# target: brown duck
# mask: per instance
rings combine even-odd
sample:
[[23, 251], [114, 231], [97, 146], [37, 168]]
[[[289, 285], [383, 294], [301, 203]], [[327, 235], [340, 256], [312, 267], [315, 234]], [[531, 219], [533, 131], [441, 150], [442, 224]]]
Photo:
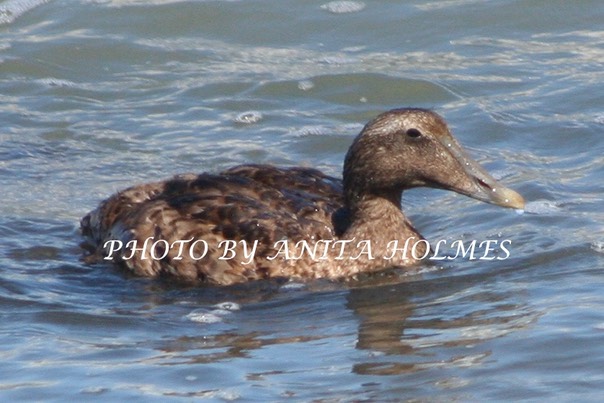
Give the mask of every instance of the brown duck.
[[[252, 280], [279, 277], [304, 279], [321, 278], [340, 278], [391, 267], [413, 265], [426, 249], [426, 243], [401, 211], [401, 198], [403, 190], [423, 186], [446, 189], [499, 206], [522, 209], [525, 201], [518, 193], [501, 185], [466, 154], [450, 132], [444, 120], [436, 113], [423, 109], [396, 109], [381, 114], [367, 124], [353, 142], [345, 158], [342, 181], [310, 168], [281, 168], [265, 165], [246, 165], [235, 167], [218, 174], [180, 175], [168, 180], [131, 187], [110, 197], [82, 219], [80, 227], [89, 240], [92, 254], [89, 260], [110, 259], [139, 276], [167, 277], [188, 282], [204, 282], [223, 285]], [[394, 252], [405, 244], [414, 245], [419, 240], [414, 254]]]

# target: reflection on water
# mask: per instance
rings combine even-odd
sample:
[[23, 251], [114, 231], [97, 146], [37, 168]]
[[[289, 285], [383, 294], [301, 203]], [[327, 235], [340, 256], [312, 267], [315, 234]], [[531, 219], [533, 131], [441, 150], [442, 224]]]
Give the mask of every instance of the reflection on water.
[[[537, 320], [538, 314], [529, 311], [525, 304], [512, 302], [520, 297], [511, 292], [503, 293], [485, 289], [480, 285], [489, 278], [478, 278], [447, 279], [446, 285], [440, 280], [417, 280], [410, 283], [403, 283], [366, 288], [355, 288], [350, 291], [347, 305], [360, 319], [357, 348], [381, 352], [386, 354], [373, 362], [365, 362], [354, 367], [361, 374], [388, 375], [418, 371], [441, 366], [467, 366], [478, 365], [491, 353], [480, 346], [484, 342], [525, 328]], [[454, 356], [443, 357], [437, 352], [443, 348]], [[443, 288], [448, 292], [443, 295]]]
[[[394, 375], [445, 367], [463, 368], [482, 364], [491, 352], [484, 344], [495, 338], [504, 337], [510, 333], [530, 329], [536, 322], [541, 314], [529, 308], [522, 291], [504, 291], [482, 286], [489, 280], [488, 276], [465, 276], [461, 278], [441, 278], [423, 279], [421, 275], [409, 276], [394, 271], [357, 282], [338, 284], [328, 283], [311, 285], [311, 289], [301, 284], [288, 291], [292, 285], [259, 283], [218, 290], [219, 299], [230, 298], [242, 302], [242, 313], [237, 303], [230, 302], [194, 310], [182, 318], [202, 324], [203, 336], [179, 336], [154, 343], [153, 348], [159, 351], [146, 361], [153, 364], [170, 365], [205, 363], [253, 357], [254, 351], [276, 345], [286, 345], [302, 343], [327, 344], [330, 339], [349, 339], [353, 335], [355, 349], [370, 352], [367, 360], [352, 365], [351, 372], [364, 375]], [[333, 304], [319, 308], [315, 305], [345, 298], [345, 305], [358, 323], [355, 327], [331, 334], [316, 321], [306, 320], [317, 315], [327, 315], [327, 322], [335, 316], [326, 312]], [[270, 305], [277, 307], [277, 315], [265, 318], [242, 334], [243, 322], [254, 321], [254, 314], [264, 313]], [[278, 312], [292, 307], [291, 301], [304, 303], [314, 299], [306, 308], [294, 305], [296, 312]], [[183, 304], [183, 297], [175, 299]]]

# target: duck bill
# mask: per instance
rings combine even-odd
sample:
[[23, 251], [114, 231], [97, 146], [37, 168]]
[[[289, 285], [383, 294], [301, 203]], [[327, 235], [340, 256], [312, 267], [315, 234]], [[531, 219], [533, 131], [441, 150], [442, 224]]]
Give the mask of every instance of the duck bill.
[[460, 193], [478, 200], [503, 207], [517, 209], [524, 209], [525, 203], [524, 199], [520, 194], [513, 190], [502, 185], [496, 180], [474, 160], [470, 158], [458, 144], [452, 143], [443, 144], [461, 165], [464, 173], [460, 179], [448, 184], [448, 188], [456, 192]]

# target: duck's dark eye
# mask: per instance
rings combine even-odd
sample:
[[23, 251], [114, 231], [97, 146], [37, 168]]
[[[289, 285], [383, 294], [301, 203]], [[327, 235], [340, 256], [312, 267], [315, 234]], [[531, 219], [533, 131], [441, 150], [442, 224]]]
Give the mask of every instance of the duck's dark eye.
[[406, 135], [412, 138], [417, 138], [421, 136], [423, 134], [417, 129], [413, 128], [406, 130]]

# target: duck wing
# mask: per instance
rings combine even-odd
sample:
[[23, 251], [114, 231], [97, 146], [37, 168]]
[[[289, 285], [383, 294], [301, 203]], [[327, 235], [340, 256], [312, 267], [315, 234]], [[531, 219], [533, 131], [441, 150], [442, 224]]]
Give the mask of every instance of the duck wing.
[[[115, 240], [125, 246], [112, 259], [139, 275], [154, 277], [168, 275], [187, 280], [202, 280], [224, 284], [247, 280], [274, 276], [280, 262], [267, 260], [266, 256], [275, 256], [275, 243], [280, 240], [298, 241], [303, 240], [335, 239], [337, 235], [333, 222], [335, 213], [344, 206], [341, 181], [310, 168], [281, 168], [265, 165], [244, 165], [232, 168], [219, 174], [180, 175], [166, 181], [140, 185], [129, 188], [110, 197], [82, 219], [80, 228], [90, 241], [95, 258], [108, 256], [107, 242]], [[221, 241], [233, 241], [237, 243], [234, 252], [241, 257], [244, 248], [258, 241], [254, 261], [242, 265], [241, 258], [219, 259], [225, 252], [217, 247]], [[161, 250], [154, 254], [162, 259], [145, 257], [142, 251], [134, 253], [124, 245], [129, 244], [141, 248], [149, 238], [147, 245], [157, 242]], [[188, 249], [196, 239], [207, 242], [208, 252], [198, 260], [187, 258], [191, 255], [200, 257], [202, 252]]]

